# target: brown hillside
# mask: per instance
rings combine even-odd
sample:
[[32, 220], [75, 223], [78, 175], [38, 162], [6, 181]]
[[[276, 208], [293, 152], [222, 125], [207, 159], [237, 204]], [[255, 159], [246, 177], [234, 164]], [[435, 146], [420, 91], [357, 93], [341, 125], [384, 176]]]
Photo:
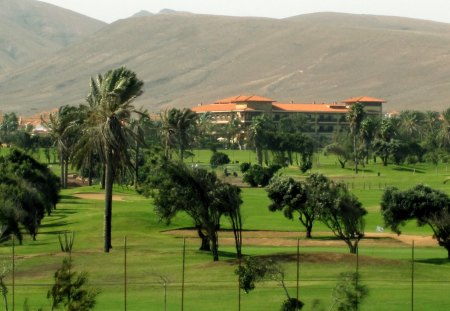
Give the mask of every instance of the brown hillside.
[[159, 14], [152, 16], [122, 20], [105, 27], [92, 36], [59, 52], [54, 56], [21, 69], [7, 76], [0, 76], [1, 109], [5, 111], [15, 110], [25, 114], [45, 110], [65, 104], [79, 104], [89, 91], [89, 76], [123, 65], [137, 72], [139, 77], [145, 81], [145, 94], [136, 102], [154, 111], [170, 106], [192, 106], [239, 94], [256, 94], [284, 101], [306, 102], [310, 101], [331, 102], [355, 96], [367, 95], [387, 100], [386, 110], [401, 109], [442, 110], [450, 105], [450, 24], [401, 18], [329, 13], [304, 15], [282, 20], [262, 18], [245, 18], [184, 14]]
[[104, 23], [68, 10], [34, 0], [0, 0], [0, 73], [3, 73], [10, 69], [16, 69], [18, 65], [22, 65], [35, 60], [41, 59], [53, 53], [63, 47], [66, 47], [75, 42], [81, 37], [96, 31], [105, 25]]

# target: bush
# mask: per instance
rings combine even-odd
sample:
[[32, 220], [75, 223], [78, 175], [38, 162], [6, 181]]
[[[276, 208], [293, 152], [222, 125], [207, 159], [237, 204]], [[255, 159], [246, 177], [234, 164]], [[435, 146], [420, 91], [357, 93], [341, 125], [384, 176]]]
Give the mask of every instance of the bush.
[[242, 173], [244, 173], [250, 169], [251, 165], [251, 164], [247, 162], [244, 162], [240, 164], [240, 169]]
[[282, 305], [280, 311], [292, 311], [301, 310], [304, 304], [299, 300], [298, 300], [295, 298], [289, 298], [285, 300]]
[[214, 152], [212, 156], [211, 155], [210, 163], [212, 168], [216, 168], [218, 166], [228, 164], [230, 163], [230, 160], [227, 154], [220, 152]]
[[248, 169], [244, 174], [243, 181], [249, 184], [250, 186], [255, 187], [259, 186], [264, 187], [268, 185], [270, 180], [273, 176], [281, 167], [280, 165], [272, 165], [269, 167], [263, 167], [255, 164]]

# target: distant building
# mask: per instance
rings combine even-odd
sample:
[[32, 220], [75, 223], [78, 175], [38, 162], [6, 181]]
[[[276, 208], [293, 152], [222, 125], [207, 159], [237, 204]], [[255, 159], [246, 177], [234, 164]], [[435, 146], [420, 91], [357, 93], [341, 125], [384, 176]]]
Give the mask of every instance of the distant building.
[[364, 109], [368, 115], [371, 115], [382, 118], [382, 104], [386, 102], [381, 99], [366, 97], [357, 97], [344, 100], [340, 103], [321, 104], [313, 103], [280, 103], [271, 99], [255, 95], [248, 96], [244, 95], [237, 96], [219, 100], [211, 104], [200, 105], [191, 109], [199, 114], [211, 113], [213, 122], [217, 124], [226, 124], [233, 118], [237, 118], [245, 125], [251, 124], [253, 118], [259, 115], [266, 114], [272, 115], [274, 120], [278, 121], [283, 118], [296, 115], [300, 115], [304, 116], [307, 123], [305, 127], [306, 132], [314, 136], [320, 136], [331, 137], [332, 133], [348, 126], [346, 119], [346, 115], [350, 106], [356, 103], [360, 103], [364, 105]]

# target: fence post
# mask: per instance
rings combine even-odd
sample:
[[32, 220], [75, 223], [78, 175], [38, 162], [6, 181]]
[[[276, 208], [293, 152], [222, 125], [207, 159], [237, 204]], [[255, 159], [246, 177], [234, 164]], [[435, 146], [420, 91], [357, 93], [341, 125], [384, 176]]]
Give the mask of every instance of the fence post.
[[124, 240], [124, 310], [126, 311], [127, 309], [127, 238], [125, 235]]
[[414, 267], [414, 249], [415, 251], [414, 239], [412, 242], [412, 263], [411, 281], [411, 310], [413, 311], [414, 309]]
[[182, 272], [182, 282], [181, 305], [181, 311], [184, 311], [184, 287], [185, 269], [185, 257], [186, 243], [186, 238], [184, 238], [183, 241], [183, 247]]
[[296, 305], [296, 310], [299, 310], [299, 303], [298, 305], [299, 297], [299, 277], [300, 267], [300, 263], [299, 248], [300, 240], [298, 237], [297, 242], [297, 268], [296, 285], [296, 300], [297, 298]]
[[14, 233], [12, 236], [12, 310], [14, 311], [15, 309], [15, 242]]
[[[242, 310], [241, 309], [241, 295], [240, 280], [240, 276], [238, 273], [238, 311]], [[241, 258], [239, 258], [239, 272], [241, 269]]]

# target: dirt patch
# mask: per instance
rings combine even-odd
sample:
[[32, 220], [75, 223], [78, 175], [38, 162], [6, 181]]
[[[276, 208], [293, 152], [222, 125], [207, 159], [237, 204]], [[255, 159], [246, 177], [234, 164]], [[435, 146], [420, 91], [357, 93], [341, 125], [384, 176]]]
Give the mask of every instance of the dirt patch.
[[[105, 196], [105, 194], [103, 193], [74, 193], [73, 196], [77, 197], [77, 198], [93, 200], [104, 200]], [[124, 201], [124, 197], [119, 195], [113, 195], [112, 200], [115, 201]]]
[[[300, 238], [300, 246], [305, 247], [342, 246], [344, 241], [330, 237], [330, 233], [322, 232], [314, 232], [314, 239], [304, 239], [304, 232], [266, 231], [243, 231], [243, 241], [244, 245], [267, 246], [294, 247], [297, 246], [297, 239]], [[406, 235], [400, 235], [389, 233], [367, 233], [364, 239], [359, 243], [364, 246], [372, 246], [395, 247], [411, 245], [413, 240], [416, 246], [434, 246], [438, 243], [430, 236]], [[179, 237], [184, 237], [190, 239], [198, 239], [196, 230], [180, 229], [182, 230], [173, 230], [165, 231], [165, 233]], [[219, 234], [219, 243], [222, 245], [234, 245], [234, 239], [232, 231], [221, 231]]]

